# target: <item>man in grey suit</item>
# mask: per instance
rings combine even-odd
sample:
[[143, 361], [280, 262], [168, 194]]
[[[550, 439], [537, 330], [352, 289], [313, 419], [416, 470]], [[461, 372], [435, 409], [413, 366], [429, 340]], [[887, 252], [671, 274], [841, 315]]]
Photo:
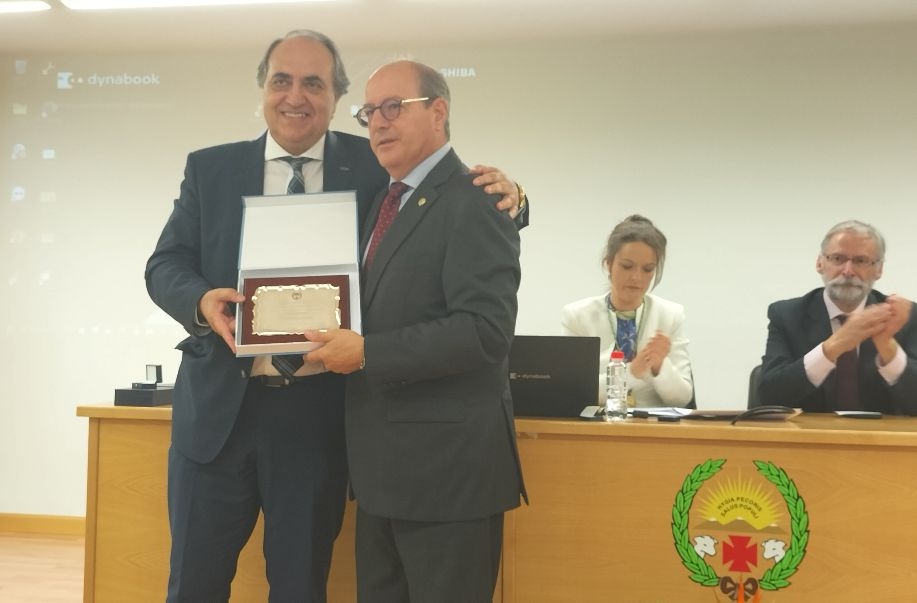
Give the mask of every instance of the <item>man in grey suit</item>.
[[887, 296], [871, 288], [881, 276], [885, 257], [885, 240], [873, 226], [857, 221], [846, 221], [833, 226], [824, 237], [815, 265], [825, 284], [802, 297], [775, 302], [768, 309], [768, 337], [758, 389], [761, 403], [798, 407], [808, 412], [828, 412], [838, 410], [867, 410], [887, 413], [917, 415], [917, 319], [911, 302], [899, 296]]
[[[233, 143], [190, 153], [179, 197], [146, 268], [146, 285], [153, 300], [186, 329], [190, 336], [177, 346], [183, 352], [173, 397], [172, 444], [169, 453], [168, 498], [172, 543], [168, 601], [208, 602], [227, 601], [240, 552], [251, 533], [261, 509], [264, 514], [264, 552], [272, 602], [323, 602], [333, 545], [342, 521], [348, 477], [343, 435], [343, 378], [325, 371], [320, 363], [307, 363], [290, 376], [279, 375], [269, 357], [237, 358], [234, 354], [234, 310], [243, 297], [236, 290], [243, 196], [297, 192], [287, 184], [299, 179], [305, 192], [356, 190], [360, 223], [364, 223], [374, 195], [386, 185], [387, 177], [371, 152], [366, 139], [328, 130], [337, 101], [350, 85], [334, 42], [318, 32], [294, 31], [270, 45], [257, 71], [268, 132], [253, 141]], [[517, 202], [517, 187], [494, 169], [479, 177], [479, 183], [509, 195], [500, 202], [504, 210]]]
[[396, 216], [382, 237], [386, 201], [377, 198], [363, 233], [364, 259], [362, 302], [363, 336], [348, 330], [306, 333], [309, 339], [326, 343], [306, 358], [323, 362], [330, 370], [349, 374], [346, 395], [346, 435], [353, 493], [358, 503], [356, 540], [358, 594], [360, 603], [391, 602], [483, 603], [491, 600], [499, 568], [504, 511], [517, 507], [523, 491], [508, 383], [507, 358], [514, 330], [520, 274], [518, 233], [510, 218], [494, 209], [494, 198], [478, 190], [448, 142], [449, 92], [443, 77], [428, 66], [404, 60], [380, 67], [366, 84], [366, 103], [356, 117], [369, 127], [371, 147], [393, 181], [409, 188], [394, 198]]

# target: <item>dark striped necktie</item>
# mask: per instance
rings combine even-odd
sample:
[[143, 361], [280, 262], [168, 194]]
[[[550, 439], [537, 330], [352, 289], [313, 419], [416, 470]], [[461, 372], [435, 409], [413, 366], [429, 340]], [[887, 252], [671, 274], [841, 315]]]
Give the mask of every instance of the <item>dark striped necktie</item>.
[[[287, 194], [299, 194], [305, 192], [304, 179], [302, 168], [304, 164], [311, 160], [307, 157], [294, 157], [288, 156], [280, 158], [291, 166], [293, 173], [287, 187]], [[271, 362], [281, 375], [289, 379], [293, 377], [297, 370], [303, 366], [304, 360], [302, 354], [272, 355]]]
[[291, 166], [293, 174], [287, 186], [287, 194], [296, 194], [305, 193], [305, 189], [303, 171], [303, 167], [305, 163], [309, 162], [312, 158], [304, 157], [296, 157], [288, 156], [280, 158]]

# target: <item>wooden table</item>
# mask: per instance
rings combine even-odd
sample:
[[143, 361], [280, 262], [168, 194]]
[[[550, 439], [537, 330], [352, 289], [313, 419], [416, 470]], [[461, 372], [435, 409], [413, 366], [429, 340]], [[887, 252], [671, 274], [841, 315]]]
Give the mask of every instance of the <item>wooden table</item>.
[[[622, 424], [519, 418], [516, 423], [525, 479], [531, 504], [506, 515], [502, 577], [493, 601], [521, 603], [562, 602], [693, 602], [730, 601], [717, 587], [696, 585], [673, 543], [673, 515], [685, 515], [687, 536], [714, 535], [717, 554], [701, 559], [717, 576], [747, 580], [775, 564], [757, 549], [754, 566], [749, 561], [751, 542], [782, 539], [793, 553], [790, 525], [798, 510], [791, 512], [779, 490], [754, 466], [754, 460], [792, 480], [807, 523], [808, 540], [804, 556], [780, 590], [758, 590], [759, 603], [825, 600], [850, 601], [911, 601], [917, 578], [917, 419], [886, 417], [880, 420], [841, 419], [832, 416], [804, 415], [787, 422], [730, 424], [687, 420], [675, 425], [642, 419]], [[84, 602], [163, 601], [167, 578], [169, 541], [165, 491], [171, 408], [81, 406], [76, 414], [90, 418]], [[353, 506], [348, 504], [344, 527], [336, 545], [329, 590], [330, 603], [353, 603]], [[260, 523], [242, 556], [233, 589], [233, 601], [266, 601]], [[777, 521], [756, 531], [706, 522], [706, 515], [729, 507], [728, 499], [754, 499], [746, 508], [763, 503], [763, 518]], [[677, 507], [676, 496], [693, 474], [695, 490], [692, 505]], [[714, 475], [699, 481], [694, 472], [699, 465], [725, 461]], [[723, 556], [728, 547], [732, 567], [746, 563], [748, 572], [731, 572]]]

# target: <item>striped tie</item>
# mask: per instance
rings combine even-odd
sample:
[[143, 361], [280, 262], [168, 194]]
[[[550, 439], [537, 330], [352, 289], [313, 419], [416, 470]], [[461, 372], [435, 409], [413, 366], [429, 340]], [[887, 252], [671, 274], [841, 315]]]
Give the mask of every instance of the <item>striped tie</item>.
[[[287, 187], [287, 194], [298, 194], [305, 193], [304, 178], [302, 170], [304, 164], [311, 159], [307, 157], [294, 157], [288, 156], [280, 158], [291, 166], [293, 173]], [[291, 379], [299, 368], [303, 366], [304, 360], [302, 354], [289, 354], [285, 355], [274, 355], [271, 359], [272, 364], [282, 376]]]
[[293, 174], [287, 186], [287, 194], [296, 194], [305, 193], [304, 178], [302, 169], [304, 164], [311, 160], [311, 158], [305, 157], [294, 157], [289, 156], [280, 158], [291, 166]]

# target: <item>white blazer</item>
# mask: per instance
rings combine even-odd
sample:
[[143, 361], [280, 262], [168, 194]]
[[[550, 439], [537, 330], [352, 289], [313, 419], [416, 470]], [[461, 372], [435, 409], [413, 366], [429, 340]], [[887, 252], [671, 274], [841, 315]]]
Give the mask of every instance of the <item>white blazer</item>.
[[[648, 293], [638, 313], [637, 350], [641, 348], [659, 331], [671, 339], [671, 350], [662, 364], [658, 375], [654, 377], [650, 371], [643, 379], [637, 379], [628, 370], [628, 386], [635, 398], [637, 407], [670, 406], [686, 406], [693, 398], [693, 383], [687, 346], [688, 340], [683, 331], [683, 326], [685, 315], [683, 306]], [[607, 365], [616, 340], [616, 319], [611, 317], [606, 301], [606, 294], [575, 301], [563, 307], [561, 324], [563, 335], [586, 336], [599, 336], [601, 340], [599, 383], [599, 402], [604, 404]]]

